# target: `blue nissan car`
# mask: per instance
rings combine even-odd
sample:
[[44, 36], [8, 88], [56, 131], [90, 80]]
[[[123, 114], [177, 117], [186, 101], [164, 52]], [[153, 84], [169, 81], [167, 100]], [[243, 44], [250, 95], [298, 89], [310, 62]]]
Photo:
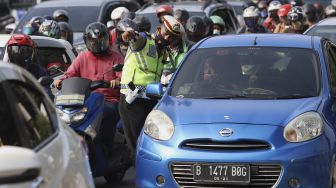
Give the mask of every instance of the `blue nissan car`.
[[147, 87], [147, 96], [154, 98], [161, 98], [158, 104], [148, 116], [138, 141], [136, 157], [136, 186], [144, 188], [153, 187], [182, 187], [186, 188], [197, 187], [230, 187], [269, 188], [273, 187], [308, 188], [328, 188], [336, 186], [335, 150], [336, 104], [336, 46], [328, 40], [319, 37], [299, 35], [273, 34], [249, 34], [247, 35], [231, 35], [208, 38], [197, 44], [186, 56], [163, 95], [161, 84], [152, 84]]

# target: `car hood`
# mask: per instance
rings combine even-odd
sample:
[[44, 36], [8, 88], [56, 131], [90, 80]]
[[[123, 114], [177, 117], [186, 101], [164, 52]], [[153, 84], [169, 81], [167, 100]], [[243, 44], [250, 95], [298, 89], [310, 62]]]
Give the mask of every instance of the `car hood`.
[[236, 100], [202, 99], [184, 99], [166, 96], [156, 108], [166, 113], [173, 121], [174, 125], [212, 123], [226, 123], [249, 124], [272, 125], [286, 125], [288, 121], [301, 114], [308, 111], [316, 111], [321, 101], [321, 97], [306, 98], [302, 99], [270, 100], [242, 100], [234, 99]]

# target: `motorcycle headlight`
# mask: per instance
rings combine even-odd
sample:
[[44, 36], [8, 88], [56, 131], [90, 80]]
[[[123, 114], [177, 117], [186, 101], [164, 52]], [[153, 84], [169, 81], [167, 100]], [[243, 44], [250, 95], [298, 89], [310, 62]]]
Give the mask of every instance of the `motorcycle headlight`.
[[302, 114], [290, 121], [286, 126], [284, 130], [284, 137], [287, 141], [292, 142], [302, 142], [310, 140], [315, 138], [319, 136], [323, 133], [324, 129], [324, 127], [323, 122], [321, 117], [318, 113], [314, 112], [308, 112], [303, 114]]
[[146, 119], [144, 126], [144, 132], [149, 136], [155, 139], [160, 140], [169, 140], [172, 136], [174, 132], [174, 126], [172, 121], [164, 112], [157, 110], [152, 110], [154, 111], [150, 112]]
[[84, 119], [86, 114], [88, 110], [87, 107], [83, 107], [81, 110], [72, 114], [68, 114], [59, 109], [57, 109], [57, 111], [61, 120], [67, 124], [74, 124], [78, 123]]

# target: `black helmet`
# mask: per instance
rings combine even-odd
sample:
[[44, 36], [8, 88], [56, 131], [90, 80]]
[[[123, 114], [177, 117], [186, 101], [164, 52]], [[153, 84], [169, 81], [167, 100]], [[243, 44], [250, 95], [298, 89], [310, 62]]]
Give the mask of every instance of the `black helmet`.
[[189, 18], [189, 12], [187, 10], [183, 9], [178, 9], [174, 11], [173, 16], [176, 19], [182, 23], [182, 25], [185, 25], [187, 21]]
[[303, 11], [301, 7], [299, 6], [294, 6], [291, 10], [287, 15], [288, 20], [293, 22], [298, 21], [303, 21]]
[[205, 37], [206, 33], [206, 26], [202, 18], [203, 17], [196, 16], [192, 16], [187, 20], [186, 27], [187, 35], [189, 40], [196, 42], [200, 40], [204, 37]]
[[60, 9], [57, 10], [56, 9], [53, 13], [53, 16], [54, 20], [58, 22], [61, 21], [68, 22], [69, 20], [68, 12], [64, 10]]
[[150, 20], [147, 17], [143, 16], [136, 16], [133, 20], [137, 25], [139, 32], [150, 32], [151, 26]]
[[29, 21], [29, 23], [33, 23], [33, 22], [38, 24], [39, 26], [43, 23], [44, 19], [44, 18], [39, 16], [36, 16], [32, 17]]
[[132, 31], [138, 31], [138, 27], [135, 21], [132, 20], [128, 18], [123, 18], [125, 19], [120, 20], [116, 28], [119, 32]]
[[309, 21], [314, 22], [316, 19], [316, 9], [314, 5], [310, 3], [306, 3], [308, 4], [304, 4], [303, 9], [303, 11], [306, 17]]
[[97, 22], [95, 22], [90, 24], [86, 27], [85, 32], [83, 38], [85, 43], [88, 50], [94, 54], [98, 54], [97, 55], [106, 53], [108, 50], [110, 46], [110, 36], [109, 31], [105, 25], [101, 23]]
[[61, 33], [61, 37], [60, 38], [65, 40], [69, 42], [71, 44], [73, 44], [73, 31], [70, 25], [66, 22], [61, 21], [59, 22], [58, 23], [58, 24], [60, 28]]
[[209, 17], [205, 16], [204, 15], [203, 20], [205, 24], [205, 32], [206, 36], [211, 36], [213, 32], [213, 27], [214, 23], [213, 22]]

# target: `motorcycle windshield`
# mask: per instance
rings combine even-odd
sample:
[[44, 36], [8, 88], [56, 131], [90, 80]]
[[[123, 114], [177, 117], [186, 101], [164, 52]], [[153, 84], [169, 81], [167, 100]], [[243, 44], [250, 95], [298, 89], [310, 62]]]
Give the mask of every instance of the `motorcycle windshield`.
[[62, 81], [62, 88], [59, 95], [56, 98], [56, 105], [67, 106], [83, 106], [84, 104], [85, 99], [89, 96], [91, 91], [90, 86], [92, 81], [88, 79], [84, 78], [74, 77]]

